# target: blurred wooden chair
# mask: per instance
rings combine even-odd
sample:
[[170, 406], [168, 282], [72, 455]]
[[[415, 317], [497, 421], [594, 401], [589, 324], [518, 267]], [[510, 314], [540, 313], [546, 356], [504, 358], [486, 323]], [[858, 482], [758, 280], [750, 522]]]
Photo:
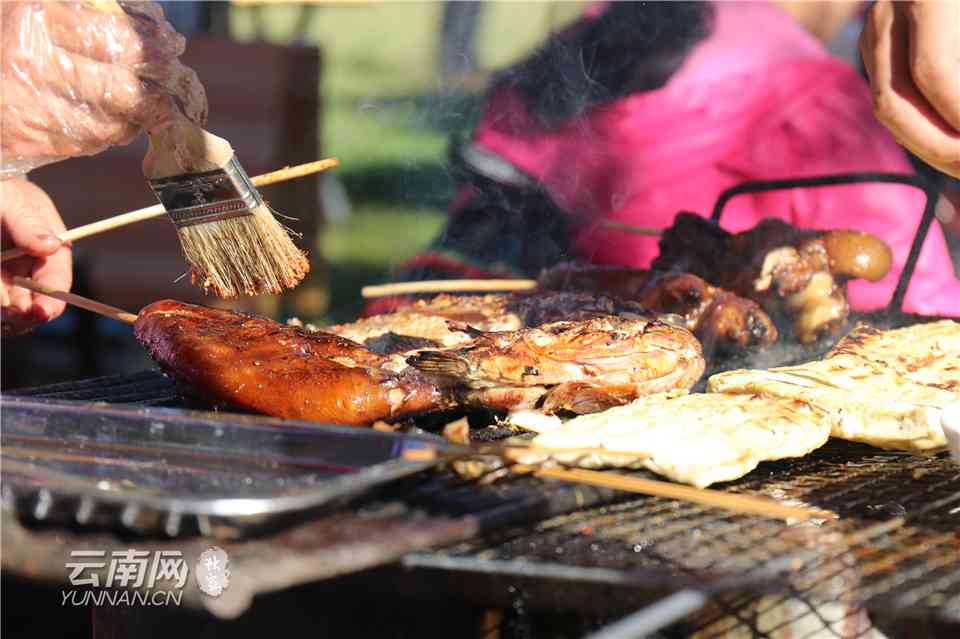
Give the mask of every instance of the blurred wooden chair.
[[[317, 48], [279, 46], [262, 43], [245, 44], [213, 37], [191, 38], [182, 61], [196, 70], [207, 91], [210, 108], [207, 129], [230, 141], [250, 176], [319, 158], [321, 53]], [[302, 236], [296, 243], [310, 253], [313, 272], [301, 286], [279, 298], [264, 297], [226, 302], [205, 296], [185, 278], [177, 280], [186, 269], [174, 226], [166, 219], [149, 221], [75, 242], [75, 253], [86, 274], [89, 289], [82, 293], [132, 311], [158, 299], [169, 298], [214, 304], [276, 316], [282, 312], [314, 317], [322, 313], [327, 294], [320, 262], [316, 255], [318, 234], [322, 221], [317, 177], [310, 177], [265, 188], [262, 194], [275, 210], [294, 219], [280, 220]], [[143, 137], [131, 145], [112, 149], [94, 157], [74, 159], [39, 169], [30, 176], [52, 196], [69, 228], [156, 202], [140, 169], [147, 145]]]

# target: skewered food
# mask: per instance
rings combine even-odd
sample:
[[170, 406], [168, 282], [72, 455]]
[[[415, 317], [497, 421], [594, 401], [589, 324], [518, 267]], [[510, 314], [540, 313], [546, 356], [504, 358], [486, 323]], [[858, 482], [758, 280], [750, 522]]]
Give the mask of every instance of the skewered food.
[[[701, 393], [678, 396], [674, 392], [640, 398], [627, 405], [572, 419], [562, 425], [544, 430], [531, 442], [535, 446], [551, 449], [550, 458], [563, 463], [586, 467], [614, 467], [645, 468], [676, 481], [702, 487], [739, 478], [751, 471], [762, 461], [804, 456], [827, 442], [831, 428], [823, 410], [801, 401], [765, 396], [708, 394]], [[542, 453], [532, 453], [520, 460], [529, 463], [542, 461]], [[602, 452], [583, 452], [602, 448]], [[569, 454], [557, 449], [571, 449]]]
[[[449, 330], [466, 335], [470, 345], [454, 351], [426, 351], [409, 358], [414, 367], [407, 365], [408, 353], [383, 355], [353, 341], [323, 331], [310, 331], [247, 315], [165, 300], [141, 310], [135, 325], [136, 336], [165, 371], [187, 392], [214, 403], [281, 417], [357, 425], [451, 408], [463, 403], [499, 409], [527, 408], [542, 404], [549, 409], [584, 412], [630, 401], [640, 394], [692, 386], [703, 373], [704, 365], [696, 339], [687, 330], [648, 320], [604, 315], [591, 311], [592, 319], [548, 324], [543, 327], [502, 332], [484, 332], [449, 319]], [[490, 358], [480, 365], [477, 356]]]
[[706, 353], [758, 346], [768, 346], [776, 341], [778, 333], [772, 321], [756, 302], [711, 285], [694, 274], [613, 267], [593, 266], [564, 263], [543, 272], [537, 280], [542, 290], [587, 291], [633, 301], [649, 311], [660, 314], [672, 314], [680, 317], [683, 325], [700, 339]]
[[429, 300], [421, 300], [411, 306], [386, 314], [364, 318], [352, 323], [328, 327], [323, 330], [361, 343], [379, 352], [401, 352], [405, 344], [415, 345], [410, 351], [427, 346], [418, 346], [416, 340], [429, 340], [436, 347], [448, 348], [469, 343], [474, 337], [468, 332], [459, 328], [468, 325], [472, 330], [486, 332], [519, 330], [561, 320], [579, 321], [596, 317], [613, 315], [645, 319], [651, 314], [639, 304], [581, 292], [546, 292], [527, 295], [497, 295], [469, 296], [439, 295]]
[[604, 316], [580, 321], [561, 321], [516, 331], [493, 333], [473, 333], [474, 341], [466, 347], [442, 351], [422, 351], [406, 360], [440, 386], [454, 388], [465, 403], [511, 410], [528, 409], [539, 405], [547, 412], [564, 410], [579, 413], [588, 413], [623, 404], [643, 395], [675, 389], [689, 389], [699, 380], [705, 366], [699, 342], [685, 329], [646, 319], [615, 316]]
[[751, 230], [736, 234], [730, 234], [702, 217], [691, 213], [680, 213], [661, 237], [660, 254], [652, 265], [656, 269], [694, 273], [723, 288], [758, 302], [781, 323], [788, 323], [799, 340], [808, 344], [824, 334], [834, 334], [842, 328], [849, 314], [845, 285], [847, 279], [860, 278], [877, 281], [888, 273], [891, 262], [891, 250], [879, 239], [863, 232], [842, 230], [824, 232], [798, 229], [778, 219], [765, 219]]
[[960, 400], [960, 323], [944, 321], [885, 332], [861, 329], [841, 341], [825, 359], [798, 366], [759, 370], [741, 370], [722, 373], [709, 378], [708, 389], [714, 392], [733, 393], [762, 393], [809, 402], [830, 412], [833, 437], [870, 444], [883, 448], [921, 452], [943, 448], [946, 444], [943, 426], [946, 411], [951, 410]]
[[467, 324], [478, 330], [487, 331], [517, 330], [523, 326], [521, 318], [507, 311], [508, 296], [500, 295], [466, 296], [448, 295], [439, 295], [429, 300], [421, 300], [411, 306], [386, 314], [360, 319], [354, 322], [327, 327], [323, 330], [363, 344], [389, 334], [432, 340], [438, 347], [451, 347], [469, 342], [471, 338], [468, 334], [450, 329], [448, 324], [451, 320], [463, 324]]
[[392, 362], [349, 340], [322, 332], [312, 333], [265, 319], [222, 310], [165, 300], [150, 305], [141, 311], [135, 325], [135, 334], [151, 355], [185, 392], [215, 404], [230, 406], [279, 417], [358, 425], [448, 407], [452, 404], [443, 391], [412, 369], [390, 370]]

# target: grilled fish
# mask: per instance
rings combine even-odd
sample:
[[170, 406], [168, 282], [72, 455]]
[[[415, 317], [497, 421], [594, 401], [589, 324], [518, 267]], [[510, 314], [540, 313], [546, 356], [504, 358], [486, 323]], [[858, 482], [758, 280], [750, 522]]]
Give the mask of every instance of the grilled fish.
[[208, 402], [274, 416], [339, 424], [358, 425], [449, 407], [453, 403], [446, 393], [413, 369], [393, 370], [395, 362], [370, 351], [361, 345], [341, 337], [321, 332], [310, 332], [262, 318], [165, 299], [141, 310], [135, 325], [135, 335], [163, 370], [176, 380], [181, 389]]
[[408, 358], [407, 362], [439, 385], [460, 389], [465, 402], [510, 410], [526, 409], [541, 406], [549, 412], [563, 410], [581, 413], [592, 412], [624, 403], [643, 395], [675, 389], [689, 389], [700, 379], [705, 365], [699, 342], [689, 331], [657, 321], [611, 316], [603, 316], [581, 321], [564, 321], [513, 331], [474, 334], [474, 341], [466, 347], [441, 351], [423, 351]]
[[468, 296], [440, 295], [432, 299], [419, 301], [411, 306], [386, 314], [360, 319], [354, 322], [326, 327], [324, 331], [365, 344], [371, 340], [376, 340], [387, 334], [432, 340], [438, 347], [451, 347], [468, 343], [472, 338], [469, 334], [450, 329], [449, 321], [470, 325], [477, 330], [486, 331], [517, 330], [523, 326], [521, 318], [507, 311], [508, 296], [501, 295]]

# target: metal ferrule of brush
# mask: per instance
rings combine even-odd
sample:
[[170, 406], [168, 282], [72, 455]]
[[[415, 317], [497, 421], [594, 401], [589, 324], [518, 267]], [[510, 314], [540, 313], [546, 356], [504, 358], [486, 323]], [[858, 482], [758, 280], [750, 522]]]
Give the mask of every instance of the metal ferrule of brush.
[[251, 214], [263, 203], [261, 196], [234, 155], [225, 166], [219, 169], [204, 172], [183, 174], [149, 180], [152, 189], [174, 223], [178, 227], [218, 221]]

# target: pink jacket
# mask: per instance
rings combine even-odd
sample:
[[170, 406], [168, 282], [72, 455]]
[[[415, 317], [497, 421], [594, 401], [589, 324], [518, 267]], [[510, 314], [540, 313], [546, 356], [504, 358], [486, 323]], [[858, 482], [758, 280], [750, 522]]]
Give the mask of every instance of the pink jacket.
[[[857, 171], [913, 172], [905, 154], [873, 116], [868, 87], [850, 66], [834, 58], [787, 14], [771, 4], [750, 2], [720, 2], [715, 5], [715, 27], [708, 39], [698, 45], [663, 89], [614, 100], [557, 129], [545, 130], [529, 115], [522, 96], [506, 88], [493, 94], [473, 139], [478, 146], [498, 154], [545, 184], [557, 204], [578, 220], [576, 244], [580, 257], [598, 263], [646, 267], [657, 254], [657, 239], [599, 227], [601, 217], [642, 226], [668, 227], [679, 210], [691, 210], [708, 217], [720, 191], [746, 180], [788, 178]], [[857, 309], [884, 307], [893, 291], [923, 209], [923, 193], [905, 185], [865, 184], [778, 192], [733, 198], [725, 209], [721, 226], [732, 232], [748, 229], [765, 217], [779, 217], [799, 227], [816, 229], [855, 228], [876, 234], [889, 242], [894, 254], [894, 269], [881, 283], [850, 282], [850, 299]], [[956, 280], [940, 226], [933, 224], [904, 304], [913, 313], [960, 315], [960, 281]]]

